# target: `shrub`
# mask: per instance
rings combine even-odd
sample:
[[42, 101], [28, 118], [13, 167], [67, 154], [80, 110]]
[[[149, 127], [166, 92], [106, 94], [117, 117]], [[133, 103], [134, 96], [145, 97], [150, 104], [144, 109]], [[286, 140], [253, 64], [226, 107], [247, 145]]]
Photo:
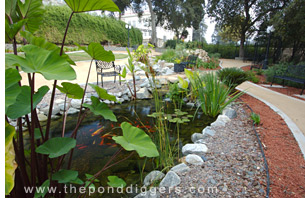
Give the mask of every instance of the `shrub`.
[[236, 92], [231, 95], [229, 95], [231, 91], [231, 89], [225, 86], [222, 82], [218, 80], [216, 75], [212, 73], [209, 73], [202, 76], [200, 76], [196, 77], [194, 86], [196, 86], [198, 91], [200, 106], [204, 114], [209, 115], [207, 116], [215, 117], [222, 112], [224, 108], [243, 94], [243, 92]]
[[165, 48], [176, 49], [176, 45], [179, 44], [184, 43], [180, 40], [167, 40], [165, 44]]
[[226, 68], [219, 70], [217, 73], [217, 75], [220, 81], [221, 81], [229, 87], [235, 88], [235, 87], [249, 79], [248, 78], [247, 73], [242, 70], [243, 69], [237, 68]]
[[258, 83], [259, 81], [259, 79], [253, 71], [249, 70], [250, 71], [246, 71], [247, 77], [248, 75], [248, 80], [254, 83]]
[[[114, 44], [119, 44], [122, 46], [127, 46], [128, 38], [128, 33], [124, 22], [116, 20], [115, 18], [109, 17], [94, 16], [86, 13], [81, 13], [76, 15], [72, 17], [71, 23], [69, 27], [67, 36], [66, 41], [67, 44], [72, 44], [76, 43], [83, 44], [88, 44], [91, 42], [110, 42]], [[67, 6], [53, 6], [49, 5], [45, 7], [45, 12], [43, 18], [43, 22], [38, 30], [35, 34], [36, 36], [48, 38], [48, 41], [52, 42], [57, 44], [62, 42], [62, 36], [65, 31], [65, 26], [68, 20], [69, 16], [71, 12]], [[142, 44], [142, 34], [140, 30], [135, 28], [130, 28], [130, 46]], [[19, 38], [19, 42], [21, 42], [21, 38]]]

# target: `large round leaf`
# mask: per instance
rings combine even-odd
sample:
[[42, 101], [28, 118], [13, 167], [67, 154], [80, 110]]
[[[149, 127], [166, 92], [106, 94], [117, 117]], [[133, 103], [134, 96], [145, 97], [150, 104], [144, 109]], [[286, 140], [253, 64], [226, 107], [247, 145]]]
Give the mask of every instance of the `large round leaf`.
[[109, 176], [107, 177], [109, 181], [109, 182], [106, 183], [109, 185], [109, 186], [117, 188], [118, 187], [124, 187], [126, 186], [126, 182], [122, 179], [116, 176]]
[[67, 97], [75, 99], [81, 99], [83, 97], [84, 91], [78, 84], [75, 84], [67, 82], [65, 82], [61, 83], [62, 87], [61, 87], [57, 85], [56, 88], [57, 86], [57, 90], [58, 89], [63, 93], [67, 95]]
[[14, 186], [15, 169], [17, 168], [17, 165], [15, 161], [15, 154], [12, 140], [15, 134], [15, 128], [7, 123], [6, 121], [5, 124], [5, 195], [7, 195], [10, 193]]
[[89, 11], [102, 10], [114, 12], [121, 12], [120, 10], [112, 0], [65, 0], [66, 4], [74, 11], [72, 12], [84, 12]]
[[6, 65], [21, 66], [22, 70], [27, 73], [32, 73], [34, 72], [42, 74], [47, 80], [72, 80], [76, 79], [76, 74], [74, 70], [66, 60], [66, 59], [62, 57], [55, 51], [50, 51], [34, 45], [29, 44], [23, 47], [25, 54], [25, 58], [11, 54], [6, 54]]
[[116, 101], [117, 101], [116, 97], [107, 93], [107, 90], [104, 89], [99, 87], [99, 86], [93, 84], [89, 84], [94, 90], [95, 88], [95, 90], [100, 98], [105, 100]]
[[145, 157], [143, 156], [150, 157], [155, 157], [159, 156], [158, 150], [157, 149], [155, 145], [152, 141], [150, 137], [142, 130], [136, 127], [134, 127], [130, 124], [126, 122], [121, 123], [121, 127], [123, 131], [123, 136], [112, 137], [112, 138], [116, 143], [121, 145], [125, 150], [130, 151], [134, 150], [138, 153], [140, 157]]
[[113, 113], [109, 108], [107, 104], [105, 103], [101, 103], [97, 97], [91, 96], [92, 105], [87, 104], [83, 104], [83, 106], [88, 108], [96, 115], [100, 115], [107, 119], [111, 121], [117, 122], [116, 116]]
[[[15, 102], [12, 105], [8, 106], [7, 111], [6, 113], [9, 118], [14, 119], [18, 118], [31, 112], [31, 88], [28, 86], [23, 86], [21, 87], [20, 88], [21, 92], [18, 95]], [[49, 90], [50, 89], [46, 86], [42, 86], [42, 87], [38, 89], [38, 91], [34, 94], [33, 99], [33, 108], [35, 108], [37, 104], [41, 101], [44, 96]]]
[[76, 146], [76, 140], [72, 138], [66, 137], [56, 137], [50, 139], [36, 149], [36, 151], [37, 153], [49, 155], [50, 158], [54, 158], [58, 157], [67, 153], [73, 148]]
[[76, 180], [78, 176], [78, 171], [68, 170], [62, 169], [52, 175], [52, 179], [58, 181], [58, 183], [68, 183]]
[[21, 29], [26, 22], [26, 20], [21, 20], [15, 23], [11, 24], [9, 22], [7, 18], [5, 20], [5, 41], [7, 42], [11, 42], [16, 35]]
[[107, 51], [106, 51], [102, 45], [98, 43], [90, 43], [88, 47], [83, 47], [76, 43], [77, 46], [82, 49], [89, 55], [90, 55], [92, 59], [100, 60], [103, 61], [110, 62], [115, 60], [115, 57], [111, 50]]
[[7, 108], [11, 105], [15, 103], [17, 97], [21, 91], [20, 87], [18, 83], [21, 79], [21, 77], [18, 71], [18, 70], [11, 68], [5, 70], [5, 113], [7, 112]]

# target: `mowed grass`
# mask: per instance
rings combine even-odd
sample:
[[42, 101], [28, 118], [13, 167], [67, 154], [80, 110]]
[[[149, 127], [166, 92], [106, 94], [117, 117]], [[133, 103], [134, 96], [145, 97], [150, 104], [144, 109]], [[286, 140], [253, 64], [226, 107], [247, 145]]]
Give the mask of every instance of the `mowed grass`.
[[[79, 52], [75, 53], [70, 53], [68, 54], [71, 59], [75, 62], [80, 61], [91, 60], [91, 58], [87, 53], [83, 52]], [[126, 54], [115, 54], [114, 53], [115, 57], [116, 60], [121, 59], [127, 58], [129, 56]], [[23, 57], [24, 57], [24, 56], [23, 52], [22, 54], [20, 53], [19, 55]]]
[[[87, 53], [83, 52], [79, 52], [75, 53], [70, 53], [68, 54], [71, 59], [76, 62], [77, 61], [91, 60], [91, 58]], [[115, 56], [116, 61], [118, 59], [120, 59], [127, 58], [129, 56], [125, 54], [114, 54]]]

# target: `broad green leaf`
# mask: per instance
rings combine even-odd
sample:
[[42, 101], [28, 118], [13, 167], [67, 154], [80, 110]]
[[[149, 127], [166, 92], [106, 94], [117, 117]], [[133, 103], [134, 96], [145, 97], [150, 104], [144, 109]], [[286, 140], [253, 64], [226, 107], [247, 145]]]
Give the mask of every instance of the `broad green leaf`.
[[145, 157], [143, 156], [150, 157], [155, 157], [159, 156], [158, 150], [157, 149], [155, 145], [152, 141], [150, 137], [142, 130], [136, 127], [134, 127], [130, 124], [126, 122], [121, 123], [121, 127], [123, 131], [123, 136], [119, 136], [113, 137], [112, 138], [116, 143], [121, 145], [124, 149], [128, 151], [132, 151], [134, 150], [138, 153], [140, 157]]
[[70, 181], [70, 183], [77, 184], [81, 185], [85, 183], [81, 180], [81, 179], [77, 177], [75, 180]]
[[[7, 111], [6, 113], [9, 118], [14, 119], [18, 118], [31, 112], [31, 88], [28, 86], [23, 86], [21, 87], [20, 88], [21, 92], [18, 95], [15, 102], [12, 105], [8, 106]], [[48, 86], [41, 86], [35, 94], [34, 92], [33, 101], [33, 108], [35, 108], [37, 104], [41, 101], [44, 96], [49, 90]]]
[[43, 144], [36, 148], [36, 152], [42, 154], [49, 155], [49, 158], [54, 158], [58, 157], [67, 153], [73, 148], [76, 146], [76, 140], [72, 138], [66, 137], [56, 137], [48, 140]]
[[15, 128], [7, 123], [6, 121], [5, 123], [5, 195], [8, 195], [14, 187], [15, 170], [17, 167], [17, 165], [15, 161], [15, 154], [12, 140], [15, 134]]
[[25, 54], [25, 58], [11, 54], [6, 54], [6, 65], [21, 66], [22, 70], [27, 73], [32, 73], [34, 72], [42, 74], [47, 80], [72, 80], [76, 79], [76, 74], [74, 70], [66, 60], [62, 57], [55, 51], [50, 51], [34, 45], [29, 44], [23, 47]]
[[[90, 174], [85, 174], [87, 180], [89, 180], [94, 176]], [[94, 179], [94, 182], [99, 182], [99, 180], [98, 179]]]
[[84, 50], [92, 59], [99, 60], [107, 62], [110, 62], [115, 60], [115, 57], [112, 51], [106, 51], [102, 45], [98, 43], [91, 43], [87, 46], [89, 47], [83, 47], [76, 43], [75, 43], [79, 48]]
[[179, 82], [179, 86], [184, 89], [187, 89], [188, 87], [188, 81], [187, 81], [183, 79], [179, 76], [178, 75]]
[[52, 179], [58, 181], [58, 183], [68, 183], [72, 181], [75, 181], [77, 179], [78, 175], [78, 171], [68, 170], [62, 169], [52, 175]]
[[[60, 54], [61, 48], [56, 45], [56, 44], [49, 42], [43, 38], [39, 37], [35, 37], [34, 35], [27, 31], [21, 31], [20, 33], [27, 41], [27, 42], [31, 44], [45, 49], [50, 51], [54, 51], [58, 54]], [[66, 54], [63, 51], [62, 57], [66, 59], [71, 65], [76, 65], [74, 61]]]
[[[42, 138], [42, 136], [39, 128], [35, 128], [34, 131], [34, 139], [38, 139]], [[45, 135], [46, 131], [44, 130], [42, 130], [43, 135]]]
[[106, 103], [101, 103], [99, 99], [93, 96], [91, 96], [92, 105], [87, 104], [83, 104], [83, 106], [88, 108], [96, 115], [100, 115], [104, 117], [106, 119], [112, 121], [117, 122], [116, 116], [113, 114], [112, 109], [111, 111]]
[[43, 7], [42, 0], [26, 0], [22, 1], [18, 1], [18, 7], [20, 12], [19, 13], [23, 19], [27, 19], [27, 21], [25, 25], [25, 29], [33, 33], [37, 30], [39, 29], [40, 24], [42, 24], [43, 20], [43, 15], [44, 11]]
[[61, 87], [57, 85], [56, 88], [57, 86], [57, 90], [58, 89], [63, 93], [67, 95], [67, 97], [75, 99], [81, 99], [83, 97], [84, 91], [78, 84], [75, 84], [67, 82], [65, 82], [61, 83], [62, 87]]
[[90, 11], [101, 10], [115, 12], [121, 12], [120, 10], [112, 0], [65, 0], [66, 4], [71, 8], [73, 12], [83, 12]]
[[92, 188], [94, 189], [93, 191], [95, 191], [95, 190], [95, 186], [92, 182], [91, 185], [90, 182], [91, 181], [86, 181], [85, 183], [85, 187], [86, 189], [89, 184], [90, 184], [90, 185], [88, 188]]
[[47, 180], [38, 188], [36, 188], [40, 190], [38, 191], [37, 189], [35, 193], [34, 198], [38, 198], [43, 197], [47, 194], [48, 190], [48, 188], [50, 185], [50, 181], [49, 179]]
[[101, 99], [113, 101], [117, 101], [116, 97], [107, 93], [107, 90], [104, 89], [99, 87], [99, 86], [93, 84], [89, 84], [94, 90], [95, 88], [95, 90]]
[[16, 35], [21, 29], [26, 22], [26, 20], [21, 20], [15, 23], [11, 24], [9, 22], [7, 18], [5, 20], [5, 41], [7, 42], [11, 42]]
[[11, 105], [15, 103], [17, 97], [21, 91], [21, 89], [18, 83], [21, 79], [21, 77], [17, 69], [10, 68], [5, 70], [5, 113], [7, 113], [7, 108]]
[[121, 76], [123, 78], [127, 77], [126, 76], [126, 67], [124, 67], [122, 72], [123, 73], [118, 75]]
[[124, 187], [126, 186], [126, 182], [122, 179], [116, 176], [109, 176], [107, 177], [109, 181], [109, 182], [106, 183], [109, 185], [109, 186], [117, 188], [118, 187]]
[[5, 13], [6, 15], [11, 17], [13, 15], [16, 13], [17, 0], [5, 0]]

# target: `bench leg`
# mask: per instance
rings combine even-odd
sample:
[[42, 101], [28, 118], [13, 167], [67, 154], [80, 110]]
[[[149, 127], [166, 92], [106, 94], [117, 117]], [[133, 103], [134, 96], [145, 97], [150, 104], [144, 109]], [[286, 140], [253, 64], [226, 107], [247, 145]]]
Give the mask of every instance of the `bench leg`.
[[103, 75], [101, 75], [101, 76], [102, 88], [103, 86]]
[[285, 80], [283, 78], [283, 87], [285, 87]]
[[119, 83], [121, 86], [121, 76], [119, 76]]
[[305, 82], [303, 85], [303, 87], [301, 92], [301, 96], [303, 94], [305, 86]]
[[97, 85], [99, 85], [98, 78], [98, 73], [97, 76]]
[[274, 76], [273, 78], [270, 86], [272, 87], [272, 85], [274, 81]]

